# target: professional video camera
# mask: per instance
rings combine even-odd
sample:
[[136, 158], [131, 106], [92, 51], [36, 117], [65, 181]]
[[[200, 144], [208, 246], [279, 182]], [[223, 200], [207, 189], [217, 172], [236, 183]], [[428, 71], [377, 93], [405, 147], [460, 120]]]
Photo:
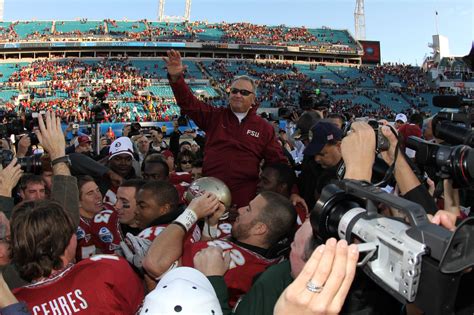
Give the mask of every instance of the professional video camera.
[[93, 94], [93, 105], [91, 109], [92, 114], [93, 112], [92, 119], [91, 123], [99, 123], [105, 120], [105, 113], [110, 107], [108, 103], [106, 102], [107, 92], [103, 90], [99, 91], [98, 91]]
[[474, 134], [472, 129], [474, 122], [474, 110], [472, 106], [474, 105], [474, 100], [464, 100], [457, 96], [433, 96], [433, 105], [437, 107], [452, 108], [456, 108], [456, 111], [442, 111], [433, 117], [432, 126], [434, 136], [443, 140], [452, 145], [465, 144], [474, 147]]
[[22, 120], [18, 118], [17, 114], [14, 112], [6, 112], [2, 110], [0, 112], [0, 138], [7, 138], [12, 134], [18, 135], [19, 134], [24, 133], [25, 128], [24, 128]]
[[299, 100], [299, 105], [302, 110], [312, 110], [310, 109], [323, 110], [329, 108], [329, 99], [327, 93], [323, 92], [319, 89], [315, 89], [313, 90], [302, 90]]
[[[17, 162], [21, 167], [22, 170], [27, 173], [40, 174], [42, 170], [41, 155], [34, 155], [21, 158], [17, 158]], [[14, 153], [10, 150], [0, 149], [0, 162], [4, 168], [8, 166], [15, 157]]]
[[[402, 303], [413, 302], [428, 315], [454, 314], [455, 302], [460, 280], [464, 270], [474, 265], [474, 218], [466, 219], [452, 232], [442, 227], [430, 223], [423, 208], [417, 204], [385, 192], [369, 184], [345, 179], [337, 184], [332, 184], [325, 187], [310, 216], [314, 234], [323, 240], [333, 237], [346, 240], [350, 243], [359, 243], [362, 260], [359, 265], [372, 280]], [[380, 203], [401, 211], [406, 215], [409, 225], [404, 221], [379, 215], [376, 208]]]
[[435, 96], [433, 99], [433, 105], [440, 107], [458, 108], [457, 110], [448, 112], [444, 111], [440, 112], [433, 118], [432, 125], [434, 136], [445, 141], [443, 145], [432, 143], [417, 137], [411, 136], [407, 139], [406, 146], [416, 151], [415, 160], [420, 166], [432, 166], [436, 168], [438, 176], [443, 179], [448, 178], [453, 179], [453, 187], [458, 188], [464, 188], [474, 186], [474, 153], [472, 148], [474, 145], [474, 134], [472, 127], [474, 120], [474, 112], [471, 106], [472, 102], [467, 100], [463, 100], [456, 96]]
[[414, 136], [411, 136], [407, 139], [406, 146], [416, 151], [415, 160], [418, 164], [425, 166], [433, 166], [437, 169], [437, 174], [440, 178], [445, 179], [449, 178], [452, 179], [454, 188], [465, 188], [474, 186], [474, 150], [470, 147], [465, 145], [449, 146], [432, 143]]

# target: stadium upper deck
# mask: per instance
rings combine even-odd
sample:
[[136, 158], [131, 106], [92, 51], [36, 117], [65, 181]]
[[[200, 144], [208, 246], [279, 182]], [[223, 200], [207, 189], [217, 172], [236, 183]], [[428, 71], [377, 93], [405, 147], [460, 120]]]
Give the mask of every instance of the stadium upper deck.
[[347, 30], [337, 30], [324, 28], [318, 29], [308, 29], [304, 27], [294, 27], [257, 25], [249, 23], [223, 23], [210, 24], [202, 22], [175, 23], [169, 22], [149, 22], [145, 20], [137, 21], [117, 21], [108, 19], [103, 21], [90, 21], [83, 19], [79, 21], [33, 21], [1, 22], [0, 27], [0, 40], [13, 42], [20, 41], [50, 41], [67, 37], [79, 39], [94, 37], [95, 40], [129, 40], [148, 41], [157, 40], [161, 41], [172, 40], [177, 40], [207, 42], [221, 42], [239, 44], [257, 44], [287, 46], [301, 46], [318, 47], [338, 45], [340, 49], [353, 50], [359, 48], [356, 41]]

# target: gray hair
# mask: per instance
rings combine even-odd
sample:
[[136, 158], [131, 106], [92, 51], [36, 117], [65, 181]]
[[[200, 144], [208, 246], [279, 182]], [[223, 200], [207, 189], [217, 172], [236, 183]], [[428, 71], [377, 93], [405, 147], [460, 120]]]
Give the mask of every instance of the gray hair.
[[240, 75], [242, 76], [238, 76], [234, 77], [234, 78], [231, 83], [231, 86], [236, 82], [240, 80], [246, 81], [250, 83], [252, 87], [254, 95], [257, 96], [257, 85], [254, 79], [253, 80], [250, 76], [244, 75]]

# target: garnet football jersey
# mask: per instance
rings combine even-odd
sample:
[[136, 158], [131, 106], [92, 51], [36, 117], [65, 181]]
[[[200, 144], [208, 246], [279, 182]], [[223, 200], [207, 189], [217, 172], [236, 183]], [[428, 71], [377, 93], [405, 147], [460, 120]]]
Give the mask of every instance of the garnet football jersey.
[[[152, 241], [170, 224], [161, 224], [159, 225], [150, 227], [145, 229], [138, 234], [138, 237], [146, 239]], [[194, 227], [189, 230], [186, 234], [184, 240], [184, 245], [198, 242], [201, 238], [201, 232], [198, 226], [195, 223]]]
[[129, 314], [135, 314], [144, 297], [143, 285], [140, 279], [134, 272], [125, 259], [108, 255], [98, 255], [75, 264], [71, 264], [61, 271], [47, 278], [24, 287], [12, 291], [19, 301], [25, 301], [32, 314]]
[[268, 259], [256, 253], [242, 247], [226, 239], [218, 239], [220, 240], [206, 241], [201, 241], [194, 244], [190, 244], [184, 248], [182, 259], [182, 265], [185, 266], [194, 267], [193, 260], [194, 256], [201, 250], [210, 246], [217, 246], [222, 248], [224, 252], [229, 252], [231, 260], [229, 269], [224, 276], [224, 279], [228, 288], [230, 306], [233, 307], [238, 300], [240, 296], [249, 291], [252, 285], [254, 276], [264, 271], [267, 267], [280, 261], [280, 258]]
[[90, 229], [92, 237], [94, 243], [101, 253], [106, 254], [113, 254], [120, 249], [120, 242], [124, 239], [120, 231], [120, 224], [117, 212], [113, 209], [106, 209], [96, 214], [92, 220], [90, 225]]

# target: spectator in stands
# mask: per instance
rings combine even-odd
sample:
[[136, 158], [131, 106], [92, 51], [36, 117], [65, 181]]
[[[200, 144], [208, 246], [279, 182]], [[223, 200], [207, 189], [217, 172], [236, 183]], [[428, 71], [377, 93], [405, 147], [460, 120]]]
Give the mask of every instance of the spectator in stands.
[[[207, 141], [206, 146], [206, 153], [203, 164], [203, 176], [214, 176], [224, 181], [231, 190], [233, 202], [239, 206], [244, 206], [255, 196], [260, 163], [263, 159], [267, 163], [287, 162], [277, 141], [272, 127], [256, 114], [255, 102], [256, 86], [253, 80], [248, 77], [236, 78], [231, 87], [229, 99], [229, 107], [218, 108], [205, 104], [195, 97], [185, 82], [183, 75], [185, 68], [182, 63], [180, 53], [171, 49], [167, 54], [166, 62], [171, 86], [175, 97], [183, 113], [187, 115], [195, 121], [200, 128], [206, 132]], [[242, 134], [236, 135], [236, 130], [243, 130]]]
[[12, 233], [12, 260], [17, 265], [21, 277], [34, 284], [13, 291], [18, 299], [26, 302], [30, 311], [34, 313], [45, 312], [54, 312], [59, 309], [63, 313], [67, 313], [83, 311], [97, 313], [114, 313], [119, 310], [131, 314], [136, 312], [143, 299], [144, 293], [142, 283], [124, 259], [114, 256], [100, 256], [74, 264], [74, 260], [77, 242], [76, 237], [76, 226], [71, 218], [58, 203], [48, 201], [22, 203], [14, 212], [11, 221]]
[[26, 174], [20, 179], [19, 188], [19, 194], [23, 201], [43, 200], [47, 198], [46, 191], [46, 185], [43, 179], [40, 175]]

